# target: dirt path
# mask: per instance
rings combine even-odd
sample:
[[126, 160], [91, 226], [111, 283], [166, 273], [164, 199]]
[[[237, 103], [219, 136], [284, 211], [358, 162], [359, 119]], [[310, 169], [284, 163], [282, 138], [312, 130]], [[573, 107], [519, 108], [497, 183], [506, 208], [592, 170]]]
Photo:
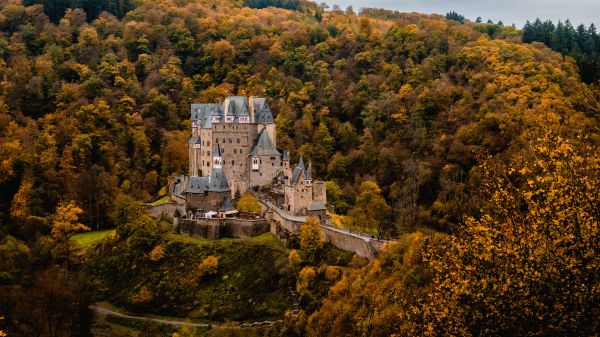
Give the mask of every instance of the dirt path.
[[96, 314], [100, 316], [108, 316], [108, 315], [138, 320], [149, 321], [170, 325], [182, 326], [195, 327], [220, 327], [217, 325], [213, 325], [205, 323], [196, 323], [184, 321], [176, 320], [171, 320], [155, 318], [148, 317], [134, 316], [121, 313], [100, 305], [94, 304], [95, 305], [90, 305], [90, 309]]
[[118, 312], [104, 306], [98, 304], [94, 304], [89, 307], [97, 316], [114, 316], [137, 320], [148, 321], [175, 326], [198, 327], [203, 327], [217, 329], [232, 329], [253, 328], [257, 328], [263, 326], [270, 326], [284, 322], [281, 320], [243, 323], [238, 325], [226, 324], [193, 323], [188, 321], [172, 319], [166, 319], [129, 315]]

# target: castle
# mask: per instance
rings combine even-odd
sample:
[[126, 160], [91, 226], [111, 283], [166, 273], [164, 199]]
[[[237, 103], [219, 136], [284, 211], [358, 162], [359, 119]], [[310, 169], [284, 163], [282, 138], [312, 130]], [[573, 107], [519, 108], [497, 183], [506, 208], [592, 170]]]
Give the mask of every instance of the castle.
[[326, 202], [325, 182], [313, 182], [311, 166], [306, 167], [301, 157], [297, 166], [291, 169], [289, 152], [278, 150], [276, 146], [276, 127], [272, 113], [265, 98], [232, 96], [218, 103], [191, 104], [192, 135], [189, 141], [189, 169], [188, 176], [175, 178], [174, 193], [185, 199], [188, 214], [223, 217], [235, 214], [232, 199], [250, 189], [256, 189], [268, 186], [279, 186], [274, 190], [281, 191], [284, 203], [281, 207], [293, 214], [324, 213]]

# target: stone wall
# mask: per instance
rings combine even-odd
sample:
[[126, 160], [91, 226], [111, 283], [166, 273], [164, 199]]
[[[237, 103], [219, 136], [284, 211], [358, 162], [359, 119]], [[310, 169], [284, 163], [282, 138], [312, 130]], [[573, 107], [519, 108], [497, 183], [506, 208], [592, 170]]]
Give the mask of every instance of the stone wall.
[[213, 240], [224, 238], [244, 238], [256, 236], [265, 233], [269, 231], [269, 224], [265, 219], [255, 220], [225, 218], [202, 218], [197, 220], [182, 219], [178, 219], [177, 223], [174, 227], [173, 231], [177, 233], [184, 234], [194, 237], [201, 237]]
[[[379, 255], [385, 248], [389, 241], [379, 241], [368, 236], [354, 232], [350, 232], [346, 229], [335, 227], [331, 225], [331, 219], [327, 217], [321, 222], [321, 232], [325, 241], [340, 249], [355, 253], [359, 256], [369, 259], [373, 259]], [[271, 224], [271, 232], [273, 233], [289, 247], [293, 247], [293, 243], [297, 241], [300, 233], [300, 227], [306, 221], [306, 217], [293, 216], [286, 212], [271, 206], [265, 201], [261, 200], [261, 211], [263, 215]]]
[[166, 203], [161, 205], [153, 206], [147, 206], [147, 210], [153, 217], [158, 218], [162, 216], [163, 214], [172, 217], [175, 215], [175, 211], [178, 210], [181, 215], [185, 214], [185, 208], [175, 203]]
[[283, 169], [282, 164], [282, 160], [280, 156], [258, 156], [260, 162], [259, 165], [259, 170], [255, 171], [251, 169], [252, 165], [251, 166], [252, 156], [247, 158], [248, 163], [250, 178], [250, 186], [262, 186], [270, 184], [275, 176]]
[[321, 232], [323, 237], [325, 241], [330, 243], [334, 246], [340, 249], [347, 251], [353, 252], [359, 256], [369, 259], [374, 259], [376, 255], [369, 247], [367, 241], [359, 237], [353, 236], [348, 233], [340, 232], [328, 227], [321, 226]]
[[313, 182], [313, 201], [316, 202], [320, 202], [325, 203], [327, 202], [326, 197], [326, 183], [322, 181], [317, 181]]
[[213, 211], [218, 212], [221, 203], [225, 197], [230, 196], [230, 192], [209, 192], [205, 194], [199, 193], [187, 193], [187, 206], [196, 209], [201, 209], [207, 211]]

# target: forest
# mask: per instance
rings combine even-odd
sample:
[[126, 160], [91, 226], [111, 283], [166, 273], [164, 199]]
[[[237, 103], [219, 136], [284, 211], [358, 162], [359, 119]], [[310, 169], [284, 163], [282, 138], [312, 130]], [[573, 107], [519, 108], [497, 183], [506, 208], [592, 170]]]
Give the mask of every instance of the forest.
[[[180, 244], [159, 236], [161, 223], [140, 214], [140, 204], [164, 197], [170, 178], [188, 170], [189, 102], [212, 102], [227, 95], [266, 96], [277, 120], [278, 146], [290, 150], [293, 162], [302, 156], [313, 164], [314, 176], [327, 182], [328, 202], [334, 207], [339, 225], [400, 240], [398, 244], [369, 264], [338, 256], [320, 245], [278, 259], [280, 252], [262, 266], [260, 290], [278, 292], [287, 280], [296, 280], [303, 310], [280, 330], [264, 332], [274, 336], [549, 335], [597, 335], [600, 297], [599, 252], [600, 187], [598, 37], [595, 28], [538, 20], [521, 30], [500, 24], [471, 22], [457, 13], [445, 16], [368, 9], [344, 11], [305, 1], [239, 1], [193, 0], [87, 1], [0, 1], [0, 330], [11, 336], [73, 336], [89, 334], [91, 317], [87, 306], [102, 294], [135, 310], [169, 310], [176, 300], [186, 304], [182, 314], [192, 312], [195, 299], [176, 293], [177, 286], [162, 283], [178, 265], [161, 254], [181, 250]], [[78, 231], [115, 229], [115, 237], [102, 241], [91, 253], [78, 250], [71, 237]], [[254, 254], [255, 244], [239, 250], [218, 246], [199, 253], [204, 258], [217, 254], [224, 265], [235, 265], [221, 254]], [[199, 298], [206, 290], [195, 283], [214, 285], [219, 274], [188, 275]], [[113, 270], [122, 270], [123, 293], [109, 293]], [[250, 285], [249, 270], [240, 270], [240, 279], [228, 289]], [[152, 281], [131, 271], [156, 270]], [[224, 316], [225, 309], [197, 314], [212, 318]]]

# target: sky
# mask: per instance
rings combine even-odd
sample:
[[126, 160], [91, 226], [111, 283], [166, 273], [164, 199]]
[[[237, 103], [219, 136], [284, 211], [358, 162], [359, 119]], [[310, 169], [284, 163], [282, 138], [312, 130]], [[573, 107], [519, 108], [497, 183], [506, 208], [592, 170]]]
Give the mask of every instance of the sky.
[[326, 2], [330, 7], [336, 3], [344, 10], [351, 4], [356, 12], [362, 7], [374, 7], [398, 10], [404, 12], [434, 13], [445, 14], [450, 11], [455, 11], [473, 21], [480, 15], [485, 22], [489, 19], [495, 22], [502, 21], [506, 26], [514, 23], [519, 27], [523, 26], [527, 20], [533, 21], [538, 17], [543, 20], [549, 19], [555, 22], [569, 18], [574, 26], [582, 23], [588, 26], [591, 22], [600, 27], [600, 0], [369, 0], [317, 0], [317, 2]]

